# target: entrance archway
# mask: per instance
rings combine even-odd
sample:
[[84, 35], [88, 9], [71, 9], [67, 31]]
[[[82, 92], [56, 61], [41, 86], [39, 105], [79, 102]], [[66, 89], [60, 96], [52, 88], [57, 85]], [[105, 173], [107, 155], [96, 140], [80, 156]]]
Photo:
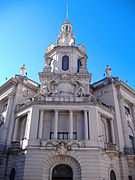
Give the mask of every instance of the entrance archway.
[[112, 170], [111, 169], [110, 176], [110, 180], [116, 180], [116, 175], [114, 171]]
[[60, 164], [58, 165], [57, 165], [53, 168], [52, 173], [52, 180], [73, 180], [73, 172], [71, 167], [65, 164]]

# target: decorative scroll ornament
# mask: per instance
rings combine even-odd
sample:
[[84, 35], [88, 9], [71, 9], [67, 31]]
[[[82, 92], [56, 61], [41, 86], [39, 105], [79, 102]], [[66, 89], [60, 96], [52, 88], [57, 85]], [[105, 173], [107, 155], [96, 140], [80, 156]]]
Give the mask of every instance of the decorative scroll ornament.
[[59, 155], [67, 155], [68, 151], [72, 150], [71, 149], [71, 148], [68, 144], [64, 142], [60, 142], [56, 147], [56, 149]]
[[112, 150], [108, 151], [110, 150], [106, 151], [102, 154], [104, 155], [105, 154], [111, 159], [109, 160], [113, 160], [115, 157], [118, 157], [118, 152], [116, 151], [110, 151]]
[[79, 44], [78, 47], [80, 51], [84, 54], [86, 54], [86, 48], [81, 44]]
[[51, 43], [47, 48], [46, 51], [46, 53], [50, 52], [54, 47], [54, 44]]

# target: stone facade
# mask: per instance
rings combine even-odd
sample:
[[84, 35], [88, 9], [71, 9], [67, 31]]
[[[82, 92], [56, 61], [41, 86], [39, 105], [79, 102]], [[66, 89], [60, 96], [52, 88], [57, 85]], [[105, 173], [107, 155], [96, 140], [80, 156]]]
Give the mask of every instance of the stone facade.
[[111, 70], [108, 65], [106, 72], [107, 77], [96, 83], [90, 85], [91, 75], [87, 69], [87, 57], [85, 47], [81, 44], [75, 46], [75, 39], [72, 26], [66, 18], [66, 22], [62, 25], [60, 34], [57, 41], [57, 45], [50, 44], [45, 54], [45, 66], [39, 74], [40, 84], [29, 79], [24, 75], [25, 71], [25, 66], [22, 67], [23, 71], [21, 75], [16, 75], [0, 87], [0, 179], [13, 180], [13, 179], [20, 180], [65, 180], [122, 180], [135, 179], [135, 91], [130, 87], [118, 78], [111, 77]]

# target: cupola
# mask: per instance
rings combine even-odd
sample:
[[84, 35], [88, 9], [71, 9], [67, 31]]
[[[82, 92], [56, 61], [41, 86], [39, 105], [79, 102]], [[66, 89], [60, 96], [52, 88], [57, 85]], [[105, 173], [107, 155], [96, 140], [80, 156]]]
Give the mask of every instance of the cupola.
[[62, 24], [61, 29], [61, 31], [58, 37], [57, 42], [57, 46], [75, 46], [75, 38], [73, 33], [73, 29], [72, 26], [68, 20], [68, 18], [66, 18], [66, 21]]

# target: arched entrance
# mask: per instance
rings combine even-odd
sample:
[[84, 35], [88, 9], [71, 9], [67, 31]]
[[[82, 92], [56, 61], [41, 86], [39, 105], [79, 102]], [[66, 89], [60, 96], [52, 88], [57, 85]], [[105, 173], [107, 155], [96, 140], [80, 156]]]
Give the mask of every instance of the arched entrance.
[[52, 173], [52, 180], [73, 180], [73, 172], [71, 167], [67, 165], [63, 164], [58, 164], [60, 165], [57, 165], [53, 168]]
[[8, 179], [13, 180], [15, 179], [15, 168], [12, 168], [12, 169], [10, 173], [10, 177], [9, 175], [10, 178]]
[[110, 180], [116, 180], [116, 176], [114, 171], [112, 170], [111, 169], [110, 176]]

